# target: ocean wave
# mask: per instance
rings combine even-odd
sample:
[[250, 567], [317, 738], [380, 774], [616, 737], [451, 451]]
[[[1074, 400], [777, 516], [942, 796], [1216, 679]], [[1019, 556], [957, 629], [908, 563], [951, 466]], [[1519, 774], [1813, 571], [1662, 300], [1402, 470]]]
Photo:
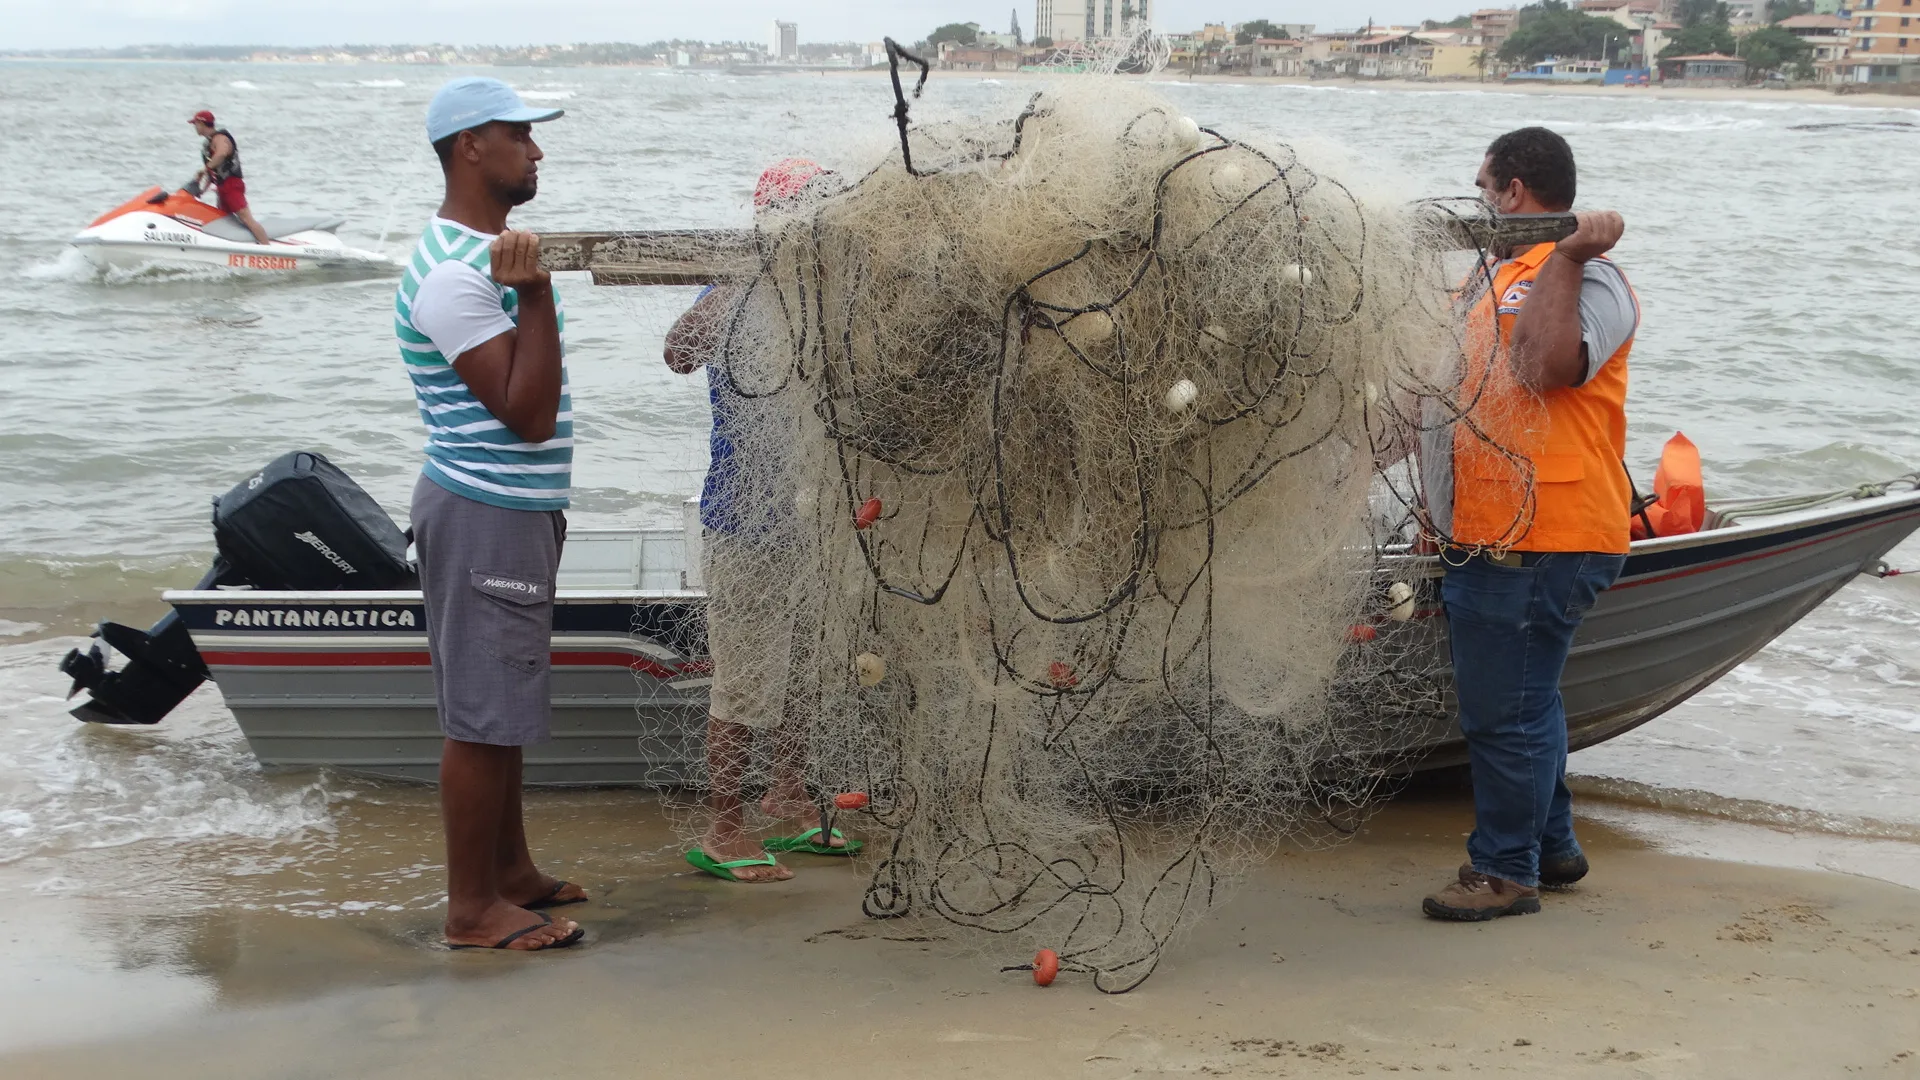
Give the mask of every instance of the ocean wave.
[[1759, 825], [1845, 836], [1920, 842], [1920, 824], [1833, 813], [1759, 800], [1729, 797], [1698, 789], [1661, 787], [1619, 777], [1575, 775], [1566, 777], [1569, 788], [1578, 795], [1651, 808], [1689, 813]]
[[227, 84], [229, 88], [243, 90], [257, 90], [260, 88], [255, 84], [246, 80], [234, 80]]
[[1765, 129], [1773, 126], [1762, 119], [1693, 114], [1683, 117], [1660, 119], [1628, 120], [1594, 123], [1593, 128], [1604, 130], [1684, 134], [1723, 131], [1744, 131]]
[[520, 90], [518, 95], [526, 100], [545, 101], [559, 101], [570, 100], [576, 96], [576, 92], [571, 90]]
[[0, 744], [0, 824], [0, 866], [33, 857], [148, 843], [172, 843], [224, 837], [268, 841], [333, 827], [332, 803], [352, 794], [333, 790], [325, 773], [282, 778], [264, 775], [209, 683], [157, 728], [130, 730], [79, 724], [65, 714], [65, 678], [53, 666], [66, 647], [84, 645], [83, 639], [70, 638], [0, 647], [0, 699], [9, 702], [10, 737]]
[[235, 275], [231, 269], [213, 264], [167, 264], [151, 262], [135, 267], [103, 267], [93, 262], [77, 248], [67, 246], [54, 258], [28, 265], [23, 272], [26, 277], [34, 281], [120, 285], [139, 284], [152, 282], [207, 281], [231, 280]]
[[124, 612], [157, 612], [159, 594], [167, 588], [188, 588], [201, 578], [211, 560], [211, 542], [206, 553], [163, 554], [147, 557], [107, 556], [90, 558], [6, 554], [0, 561], [0, 637], [24, 637], [48, 631], [65, 632], [90, 625], [103, 608], [122, 611], [121, 621], [137, 621]]
[[30, 264], [22, 269], [23, 276], [32, 281], [55, 282], [81, 282], [95, 279], [100, 275], [97, 267], [76, 248], [67, 245], [53, 258]]

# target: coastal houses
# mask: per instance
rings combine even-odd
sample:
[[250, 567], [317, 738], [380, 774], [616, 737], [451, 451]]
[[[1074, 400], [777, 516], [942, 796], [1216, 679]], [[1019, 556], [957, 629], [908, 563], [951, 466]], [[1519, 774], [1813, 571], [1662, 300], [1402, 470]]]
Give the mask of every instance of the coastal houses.
[[[1656, 81], [1695, 86], [1744, 86], [1751, 71], [1741, 49], [1659, 59], [1681, 31], [1675, 0], [1569, 0], [1582, 13], [1620, 25], [1619, 34], [1609, 34], [1599, 55], [1553, 57], [1513, 72], [1498, 53], [1520, 26], [1522, 7], [1482, 8], [1446, 26], [1429, 21], [1424, 27], [1368, 25], [1352, 30], [1318, 31], [1313, 26], [1269, 22], [1207, 24], [1200, 31], [1169, 36], [1171, 67], [1191, 74], [1283, 78], [1465, 81], [1508, 78], [1548, 82], [1603, 82], [1609, 85], [1646, 86]], [[1793, 35], [1810, 46], [1806, 68], [1796, 67], [1794, 76], [1840, 85], [1865, 84], [1920, 94], [1920, 0], [1854, 0], [1851, 9], [1840, 0], [1819, 0], [1813, 12], [1769, 20], [1780, 9], [1761, 0], [1735, 0], [1724, 8], [1738, 40], [1769, 25]], [[1078, 35], [1054, 40], [1054, 45], [1101, 41], [1108, 0], [1043, 0], [1042, 24]], [[943, 66], [978, 71], [1008, 70], [1015, 60], [984, 40], [943, 56]], [[1148, 5], [1113, 2], [1115, 11], [1139, 13]], [[1036, 63], [1031, 47], [1023, 62]]]
[[1861, 0], [1853, 11], [1851, 52], [1839, 66], [1841, 80], [1852, 83], [1910, 87], [1920, 93], [1920, 7], [1912, 0]]
[[1745, 83], [1747, 64], [1744, 59], [1715, 53], [1673, 57], [1659, 61], [1662, 81], [1671, 84], [1690, 86], [1737, 86]]
[[1517, 8], [1493, 8], [1477, 10], [1470, 17], [1471, 27], [1480, 37], [1485, 47], [1496, 53], [1518, 27], [1519, 12]]
[[1780, 21], [1775, 25], [1807, 43], [1812, 50], [1810, 61], [1820, 82], [1831, 82], [1839, 78], [1841, 69], [1851, 54], [1853, 21], [1850, 17], [1835, 14], [1810, 13], [1790, 17]]

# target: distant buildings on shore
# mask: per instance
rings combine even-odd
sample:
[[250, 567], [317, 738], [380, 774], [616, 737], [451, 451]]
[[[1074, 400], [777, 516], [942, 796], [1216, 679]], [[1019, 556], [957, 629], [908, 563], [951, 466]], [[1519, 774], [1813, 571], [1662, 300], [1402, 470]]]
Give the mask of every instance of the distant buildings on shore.
[[1152, 23], [1154, 5], [1148, 0], [1035, 0], [1035, 37], [1057, 43], [1095, 41], [1124, 36], [1129, 25], [1136, 21]]
[[[1748, 75], [1744, 46], [1733, 55], [1714, 53], [1661, 57], [1683, 35], [1678, 0], [1575, 0], [1575, 8], [1588, 15], [1618, 23], [1622, 33], [1605, 42], [1605, 56], [1553, 58], [1517, 69], [1500, 59], [1500, 51], [1521, 25], [1520, 6], [1481, 9], [1449, 21], [1316, 32], [1316, 27], [1260, 21], [1231, 26], [1210, 24], [1197, 31], [1172, 34], [1172, 67], [1198, 75], [1476, 80], [1498, 79], [1643, 83], [1662, 79], [1708, 85], [1742, 83]], [[1920, 0], [1814, 0], [1813, 10], [1770, 24], [1808, 44], [1808, 61], [1799, 77], [1842, 88], [1851, 85], [1920, 90]], [[1730, 0], [1726, 5], [1729, 28], [1736, 42], [1768, 26], [1768, 0]]]
[[[1314, 25], [1260, 20], [1165, 34], [1172, 69], [1195, 75], [1326, 78], [1466, 80], [1622, 81], [1631, 84], [1657, 78], [1711, 84], [1746, 80], [1745, 49], [1660, 58], [1682, 34], [1677, 0], [1573, 0], [1580, 12], [1620, 24], [1621, 33], [1604, 44], [1605, 57], [1554, 57], [1516, 70], [1498, 55], [1522, 24], [1520, 7], [1483, 8], [1450, 20], [1320, 31]], [[367, 62], [549, 66], [654, 66], [709, 69], [870, 68], [888, 62], [883, 42], [802, 43], [796, 21], [772, 20], [765, 42], [670, 41], [499, 47], [433, 45], [332, 47], [313, 49], [163, 46], [27, 54], [70, 58], [228, 60], [333, 63]], [[1023, 37], [1018, 8], [1012, 10], [1007, 33], [987, 31], [974, 23], [943, 27], [936, 44], [919, 43], [928, 60], [947, 70], [999, 72], [1027, 69], [1073, 70], [1096, 61], [1154, 19], [1157, 0], [1034, 0], [1033, 37]], [[1831, 85], [1920, 90], [1920, 0], [1813, 0], [1813, 10], [1771, 24], [1808, 44], [1808, 63], [1800, 74]], [[1726, 0], [1729, 27], [1736, 41], [1763, 28], [1773, 7], [1767, 0]]]
[[768, 52], [768, 59], [775, 63], [793, 62], [799, 60], [798, 24], [794, 22], [774, 20], [771, 25]]

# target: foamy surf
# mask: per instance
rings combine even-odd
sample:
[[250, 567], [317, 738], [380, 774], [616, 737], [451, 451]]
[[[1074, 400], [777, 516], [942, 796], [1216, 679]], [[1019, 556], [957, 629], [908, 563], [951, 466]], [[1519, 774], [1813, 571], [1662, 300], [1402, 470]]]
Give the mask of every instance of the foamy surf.
[[236, 275], [228, 268], [211, 264], [200, 265], [184, 264], [166, 265], [150, 262], [134, 267], [101, 267], [76, 248], [67, 246], [52, 258], [28, 265], [23, 272], [30, 281], [122, 285], [162, 282], [231, 281]]
[[140, 844], [172, 844], [228, 839], [271, 841], [333, 830], [332, 803], [346, 794], [332, 791], [324, 774], [272, 778], [262, 772], [210, 683], [175, 711], [163, 725], [150, 728], [109, 728], [78, 723], [65, 713], [65, 679], [54, 669], [59, 657], [84, 639], [60, 638], [0, 647], [0, 700], [10, 701], [0, 758], [0, 866], [28, 859]]
[[1920, 841], [1920, 709], [1920, 668], [1911, 646], [1920, 624], [1914, 602], [1920, 581], [1857, 579], [1762, 651], [1680, 706], [1646, 726], [1573, 756], [1568, 765], [1576, 787], [1623, 801], [1776, 827]]
[[1799, 831], [1811, 831], [1858, 838], [1895, 840], [1920, 843], [1920, 823], [1836, 814], [1757, 799], [1731, 798], [1700, 789], [1668, 788], [1612, 777], [1570, 777], [1569, 786], [1578, 796], [1602, 799], [1635, 806], [1687, 813], [1743, 823]]
[[32, 281], [53, 282], [82, 282], [94, 280], [99, 276], [99, 269], [79, 251], [71, 246], [62, 248], [53, 258], [29, 264], [22, 271], [23, 276]]

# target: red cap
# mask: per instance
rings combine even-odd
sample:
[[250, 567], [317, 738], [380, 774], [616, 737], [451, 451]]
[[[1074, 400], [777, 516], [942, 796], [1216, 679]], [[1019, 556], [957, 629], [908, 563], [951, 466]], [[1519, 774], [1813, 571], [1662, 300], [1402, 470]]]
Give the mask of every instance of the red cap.
[[190, 118], [192, 121], [204, 123], [212, 126], [215, 122], [215, 116], [209, 111], [204, 109], [197, 112]]
[[756, 208], [765, 208], [800, 195], [814, 177], [830, 172], [812, 161], [790, 157], [766, 169], [757, 182], [753, 198]]

